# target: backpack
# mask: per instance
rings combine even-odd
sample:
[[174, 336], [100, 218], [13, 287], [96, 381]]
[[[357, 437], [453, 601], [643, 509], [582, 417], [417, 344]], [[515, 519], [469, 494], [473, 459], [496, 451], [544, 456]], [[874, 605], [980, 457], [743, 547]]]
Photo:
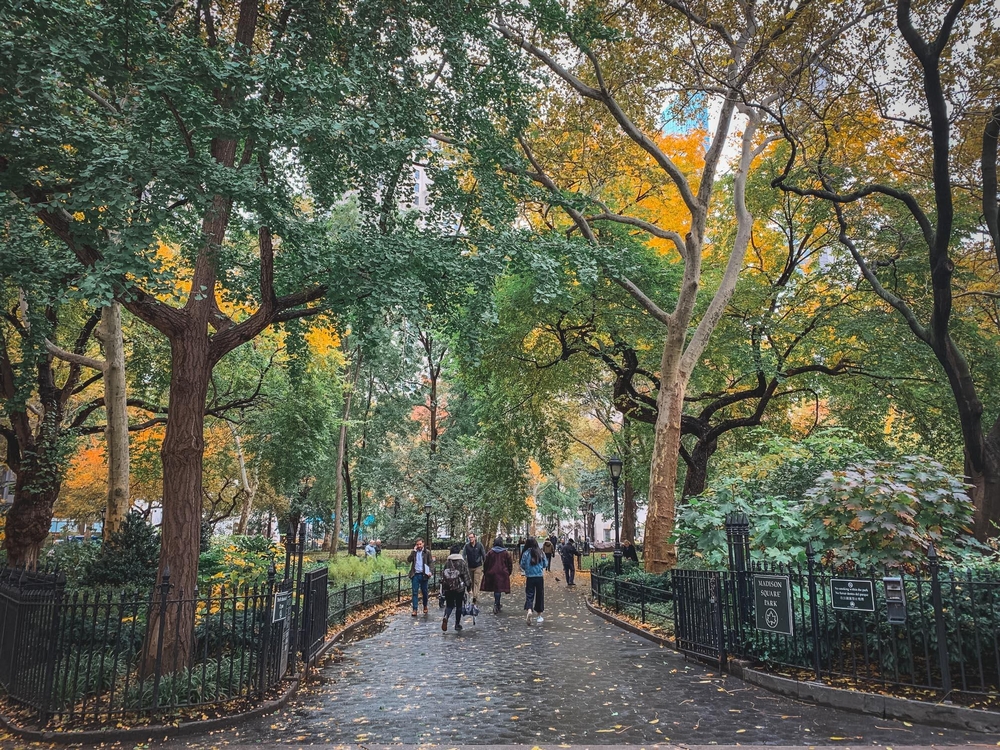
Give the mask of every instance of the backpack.
[[443, 572], [443, 580], [442, 585], [444, 590], [450, 592], [461, 591], [464, 587], [460, 572], [450, 561], [445, 566]]

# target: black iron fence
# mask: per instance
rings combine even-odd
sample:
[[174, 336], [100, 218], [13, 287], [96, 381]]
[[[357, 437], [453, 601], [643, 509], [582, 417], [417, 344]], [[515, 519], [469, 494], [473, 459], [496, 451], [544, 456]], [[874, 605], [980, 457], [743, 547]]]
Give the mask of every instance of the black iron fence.
[[[265, 585], [238, 589], [218, 587], [205, 594], [188, 596], [181, 591], [172, 591], [168, 574], [154, 594], [106, 591], [66, 593], [64, 579], [59, 574], [33, 574], [7, 569], [0, 571], [0, 683], [8, 696], [33, 712], [41, 725], [54, 718], [84, 725], [101, 724], [127, 716], [168, 713], [249, 698], [259, 698], [282, 679], [288, 646], [281, 624], [274, 622], [273, 603], [283, 584], [270, 577]], [[193, 621], [190, 649], [163, 649], [150, 646], [151, 639], [162, 644], [164, 634], [150, 629], [150, 624], [179, 620]]]
[[[22, 710], [21, 718], [44, 726], [54, 722], [69, 727], [97, 726], [129, 718], [199, 715], [213, 706], [223, 712], [259, 701], [297, 669], [298, 654], [309, 665], [321, 651], [329, 627], [345, 621], [350, 612], [409, 595], [409, 580], [404, 573], [331, 590], [327, 568], [303, 572], [304, 524], [287, 534], [284, 575], [278, 578], [274, 565], [261, 585], [234, 588], [219, 585], [190, 595], [171, 584], [168, 573], [153, 592], [97, 590], [67, 592], [64, 577], [56, 572], [36, 572], [0, 567], [0, 690]], [[181, 648], [162, 645], [183, 637], [166, 623], [191, 622], [190, 635]]]
[[730, 570], [716, 571], [674, 569], [663, 585], [656, 587], [592, 572], [592, 598], [599, 605], [673, 631], [677, 649], [723, 665], [731, 655], [763, 665], [796, 669], [815, 679], [845, 679], [853, 685], [900, 689], [915, 698], [1000, 699], [1000, 577], [993, 573], [943, 568], [932, 547], [923, 565], [896, 568], [843, 570], [822, 566], [810, 545], [805, 566], [777, 565], [750, 560], [749, 523], [742, 513], [727, 518]]

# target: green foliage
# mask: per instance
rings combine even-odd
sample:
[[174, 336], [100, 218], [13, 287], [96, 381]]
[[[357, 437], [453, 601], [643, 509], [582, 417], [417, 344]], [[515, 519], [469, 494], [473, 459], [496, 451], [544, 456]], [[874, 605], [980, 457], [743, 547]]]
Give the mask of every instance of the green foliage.
[[240, 590], [247, 586], [258, 586], [265, 583], [271, 566], [275, 566], [277, 577], [283, 575], [284, 567], [284, 549], [264, 536], [233, 536], [231, 537], [214, 537], [208, 551], [201, 554], [199, 561], [199, 588], [203, 591], [209, 586], [225, 585], [231, 590]]
[[47, 552], [48, 561], [52, 566], [56, 567], [65, 574], [68, 587], [75, 588], [80, 586], [87, 571], [100, 554], [101, 550], [101, 545], [95, 541], [87, 543], [63, 542], [53, 545]]
[[126, 516], [120, 529], [111, 535], [110, 539], [102, 545], [98, 554], [85, 569], [81, 582], [88, 586], [123, 586], [148, 587], [154, 584], [160, 547], [160, 533], [138, 513], [133, 511]]
[[365, 558], [353, 556], [339, 556], [328, 562], [331, 587], [340, 587], [344, 585], [351, 585], [365, 581], [378, 580], [380, 576], [396, 576], [398, 571], [395, 560], [385, 555], [374, 558]]
[[836, 564], [854, 560], [863, 564], [881, 563], [918, 565], [925, 559], [928, 544], [932, 543], [946, 559], [959, 549], [978, 545], [971, 537], [973, 507], [964, 485], [935, 460], [925, 456], [909, 456], [897, 461], [870, 461], [849, 466], [845, 469], [825, 472], [806, 495], [805, 514], [815, 535], [826, 542], [824, 560]]

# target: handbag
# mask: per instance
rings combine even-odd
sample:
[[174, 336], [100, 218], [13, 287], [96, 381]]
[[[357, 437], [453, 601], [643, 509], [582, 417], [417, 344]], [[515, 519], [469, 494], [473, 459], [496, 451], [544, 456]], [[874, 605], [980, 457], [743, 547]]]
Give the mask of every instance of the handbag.
[[462, 611], [463, 616], [469, 616], [474, 619], [480, 614], [480, 610], [477, 604], [473, 603], [470, 597], [466, 596], [463, 602]]

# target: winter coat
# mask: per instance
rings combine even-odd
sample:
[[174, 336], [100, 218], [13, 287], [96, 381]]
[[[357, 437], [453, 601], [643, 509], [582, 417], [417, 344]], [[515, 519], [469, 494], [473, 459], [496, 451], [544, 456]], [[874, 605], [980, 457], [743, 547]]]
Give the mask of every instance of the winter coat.
[[462, 556], [466, 561], [470, 568], [482, 567], [486, 552], [481, 542], [477, 541], [475, 545], [468, 543], [463, 547]]
[[637, 551], [634, 545], [628, 544], [623, 546], [623, 555], [624, 559], [632, 561], [638, 563]]
[[463, 585], [466, 590], [470, 590], [472, 586], [472, 577], [467, 564], [461, 554], [450, 554], [445, 561], [445, 568], [451, 567], [458, 570]]
[[574, 543], [568, 542], [561, 547], [561, 556], [564, 567], [573, 567], [575, 562], [574, 558], [580, 555]]
[[510, 577], [513, 567], [511, 555], [505, 547], [493, 547], [486, 555], [484, 565], [484, 574], [479, 590], [486, 592], [492, 592], [511, 593]]
[[525, 550], [522, 555], [520, 561], [520, 566], [526, 577], [542, 577], [548, 566], [548, 558], [542, 553], [541, 560], [537, 563], [531, 563], [531, 550]]
[[550, 540], [546, 539], [542, 546], [542, 550], [544, 554], [549, 555], [553, 555], [555, 550], [553, 545]]
[[[409, 567], [408, 577], [412, 579], [416, 573], [424, 571], [415, 571], [416, 551], [412, 549], [407, 559]], [[433, 574], [434, 564], [433, 555], [425, 547], [423, 550], [423, 562], [429, 567]]]

